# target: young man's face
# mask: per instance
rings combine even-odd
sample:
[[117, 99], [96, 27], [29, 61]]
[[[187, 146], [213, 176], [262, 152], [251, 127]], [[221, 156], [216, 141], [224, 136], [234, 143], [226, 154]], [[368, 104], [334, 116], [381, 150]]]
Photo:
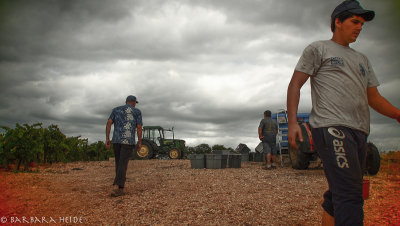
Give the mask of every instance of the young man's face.
[[363, 17], [355, 15], [351, 16], [353, 17], [348, 18], [342, 22], [339, 21], [339, 19], [336, 19], [335, 24], [336, 27], [335, 32], [339, 32], [338, 33], [343, 41], [349, 44], [355, 42], [358, 36], [362, 29], [362, 27], [365, 21]]

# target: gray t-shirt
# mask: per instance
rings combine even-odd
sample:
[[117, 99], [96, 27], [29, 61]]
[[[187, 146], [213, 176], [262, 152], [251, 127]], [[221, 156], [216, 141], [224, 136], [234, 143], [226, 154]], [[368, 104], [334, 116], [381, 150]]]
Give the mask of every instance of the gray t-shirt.
[[349, 47], [342, 46], [330, 40], [315, 42], [306, 47], [294, 70], [309, 74], [311, 79], [312, 110], [310, 116], [310, 124], [315, 128], [333, 126], [344, 126], [362, 131], [369, 135], [370, 127], [370, 118], [367, 95], [367, 87], [374, 87], [379, 85], [374, 72], [369, 61], [366, 56]]
[[263, 129], [262, 130], [262, 133], [264, 137], [263, 141], [271, 143], [275, 143], [276, 141], [277, 129], [277, 125], [270, 117], [266, 117], [268, 118], [265, 118], [260, 121], [259, 128]]

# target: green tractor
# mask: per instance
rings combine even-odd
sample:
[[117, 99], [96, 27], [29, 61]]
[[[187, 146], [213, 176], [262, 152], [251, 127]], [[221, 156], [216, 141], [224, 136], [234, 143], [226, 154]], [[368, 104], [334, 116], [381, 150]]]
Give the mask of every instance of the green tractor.
[[[174, 132], [173, 128], [171, 129], [165, 129], [160, 126], [144, 126], [142, 132], [143, 135], [142, 140], [142, 144], [141, 149], [136, 151], [135, 156], [138, 159], [149, 159], [162, 156], [167, 156], [171, 159], [182, 159], [185, 147], [185, 140], [174, 139]], [[172, 139], [167, 139], [165, 136], [165, 131], [172, 132]]]

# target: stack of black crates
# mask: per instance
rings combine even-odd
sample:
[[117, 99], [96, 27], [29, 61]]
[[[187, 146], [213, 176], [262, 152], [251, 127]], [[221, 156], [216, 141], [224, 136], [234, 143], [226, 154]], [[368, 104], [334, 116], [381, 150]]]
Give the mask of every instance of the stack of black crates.
[[191, 154], [187, 157], [190, 159], [191, 163], [191, 168], [196, 169], [204, 169], [202, 168], [210, 169], [221, 169], [225, 168], [229, 165], [229, 168], [241, 168], [241, 166], [242, 154], [238, 154], [234, 152], [232, 152], [228, 150], [217, 150], [210, 154]]

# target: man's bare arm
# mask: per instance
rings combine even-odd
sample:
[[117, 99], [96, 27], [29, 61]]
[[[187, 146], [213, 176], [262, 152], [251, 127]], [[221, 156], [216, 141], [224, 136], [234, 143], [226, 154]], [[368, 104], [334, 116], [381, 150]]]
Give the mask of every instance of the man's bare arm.
[[111, 119], [108, 119], [106, 126], [106, 148], [109, 149], [110, 149], [111, 145], [109, 137], [111, 129], [111, 124], [112, 126], [113, 122]]
[[137, 137], [138, 135], [137, 149], [139, 150], [141, 149], [142, 133], [142, 125], [138, 124], [137, 125]]
[[297, 122], [297, 113], [300, 96], [300, 89], [308, 79], [310, 75], [298, 71], [294, 71], [293, 75], [288, 87], [287, 96], [287, 101], [288, 123], [288, 136], [289, 144], [293, 147], [297, 148], [296, 141], [296, 137], [299, 136], [299, 139], [302, 143], [303, 139], [301, 130]]
[[258, 131], [259, 139], [262, 140], [263, 139], [262, 130], [259, 126]]
[[380, 94], [377, 88], [378, 87], [368, 87], [367, 90], [368, 104], [376, 111], [381, 114], [391, 118], [396, 119], [399, 123], [400, 121], [400, 110], [394, 106], [382, 96]]

